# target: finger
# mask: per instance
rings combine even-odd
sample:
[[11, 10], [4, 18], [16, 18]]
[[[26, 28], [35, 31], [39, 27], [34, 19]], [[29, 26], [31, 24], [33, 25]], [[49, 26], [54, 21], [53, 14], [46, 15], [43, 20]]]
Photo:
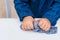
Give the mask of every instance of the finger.
[[41, 25], [41, 27], [44, 31], [46, 27], [46, 25], [44, 23]]
[[46, 25], [45, 31], [49, 31], [50, 27], [49, 25], [50, 24]]
[[46, 21], [44, 21], [44, 23], [42, 25], [42, 29], [46, 31], [48, 28], [47, 29], [48, 25]]
[[34, 27], [32, 22], [30, 25], [29, 25], [32, 30]]
[[50, 28], [46, 29], [49, 31], [51, 26], [49, 25], [47, 26]]
[[38, 25], [40, 28], [43, 24], [43, 22], [41, 20]]
[[27, 24], [27, 30], [29, 30], [33, 29], [33, 24], [31, 22]]
[[46, 30], [46, 25], [45, 22], [42, 26], [43, 28], [41, 29]]
[[44, 28], [43, 28], [46, 32], [48, 28], [48, 26], [46, 22], [45, 21], [43, 25]]
[[23, 23], [23, 30], [28, 30], [28, 26], [29, 28], [28, 23], [24, 23], [23, 21], [22, 25]]
[[27, 30], [30, 30], [31, 28], [28, 24], [27, 26]]
[[31, 23], [27, 23], [29, 24], [26, 24], [25, 30], [30, 30], [31, 28]]
[[30, 28], [31, 27], [27, 26], [25, 28], [26, 32], [28, 30], [30, 30]]

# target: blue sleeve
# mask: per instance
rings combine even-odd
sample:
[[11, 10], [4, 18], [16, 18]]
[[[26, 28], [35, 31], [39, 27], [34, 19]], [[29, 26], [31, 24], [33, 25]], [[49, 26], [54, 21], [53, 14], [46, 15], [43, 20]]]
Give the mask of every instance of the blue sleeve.
[[50, 7], [49, 11], [48, 11], [42, 16], [45, 18], [49, 19], [51, 23], [52, 26], [56, 26], [55, 25], [60, 16], [60, 0], [55, 0], [53, 5]]
[[29, 7], [28, 2], [28, 0], [14, 0], [15, 8], [20, 19], [20, 21], [22, 21], [24, 17], [29, 16], [35, 17], [34, 16], [32, 12]]

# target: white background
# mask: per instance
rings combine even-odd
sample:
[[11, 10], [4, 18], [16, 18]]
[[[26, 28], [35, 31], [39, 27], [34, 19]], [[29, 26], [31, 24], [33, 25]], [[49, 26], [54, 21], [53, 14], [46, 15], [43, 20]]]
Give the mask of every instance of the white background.
[[56, 27], [57, 25], [58, 29], [57, 34], [51, 34], [51, 35], [39, 33], [35, 32], [30, 32], [32, 31], [28, 32], [30, 31], [26, 32], [28, 31], [23, 31], [20, 29], [20, 25], [21, 23], [18, 19], [14, 19], [10, 18], [12, 19], [0, 19], [0, 40], [56, 40], [60, 39], [60, 20], [58, 20]]

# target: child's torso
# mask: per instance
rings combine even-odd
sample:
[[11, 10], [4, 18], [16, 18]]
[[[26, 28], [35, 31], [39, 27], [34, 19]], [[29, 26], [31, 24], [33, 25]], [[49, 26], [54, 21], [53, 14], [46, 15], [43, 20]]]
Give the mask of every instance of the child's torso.
[[34, 14], [35, 15], [40, 17], [41, 16], [47, 11], [48, 11], [48, 10], [52, 4], [53, 2], [53, 0], [30, 0], [29, 3], [29, 5], [31, 9]]

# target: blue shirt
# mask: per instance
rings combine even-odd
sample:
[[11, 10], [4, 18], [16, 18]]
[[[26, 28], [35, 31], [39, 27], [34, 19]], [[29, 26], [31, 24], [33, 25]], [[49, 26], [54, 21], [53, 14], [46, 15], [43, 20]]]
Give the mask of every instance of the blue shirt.
[[24, 17], [28, 16], [32, 16], [34, 18], [46, 18], [50, 20], [48, 21], [50, 21], [52, 26], [54, 26], [55, 25], [57, 21], [60, 16], [60, 0], [14, 0], [15, 8], [20, 19], [22, 21]]

